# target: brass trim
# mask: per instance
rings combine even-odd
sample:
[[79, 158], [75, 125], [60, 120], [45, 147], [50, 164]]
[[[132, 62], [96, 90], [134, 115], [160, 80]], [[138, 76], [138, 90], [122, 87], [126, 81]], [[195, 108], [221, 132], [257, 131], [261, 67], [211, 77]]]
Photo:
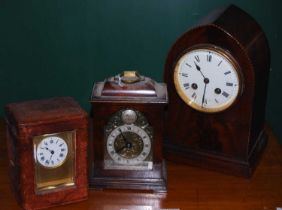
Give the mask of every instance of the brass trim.
[[135, 83], [141, 81], [141, 77], [137, 71], [123, 71], [120, 75], [122, 82], [127, 83]]
[[[35, 172], [34, 183], [35, 193], [40, 194], [60, 189], [65, 189], [66, 187], [75, 186], [75, 182], [76, 170], [75, 172], [76, 165], [75, 161], [76, 159], [75, 155], [76, 147], [76, 129], [71, 131], [67, 131], [55, 133], [45, 134], [33, 137], [34, 157], [34, 167]], [[56, 136], [62, 138], [66, 143], [68, 147], [68, 153], [65, 160], [60, 166], [54, 167], [45, 167], [37, 161], [36, 150], [39, 143], [45, 138], [51, 136]]]

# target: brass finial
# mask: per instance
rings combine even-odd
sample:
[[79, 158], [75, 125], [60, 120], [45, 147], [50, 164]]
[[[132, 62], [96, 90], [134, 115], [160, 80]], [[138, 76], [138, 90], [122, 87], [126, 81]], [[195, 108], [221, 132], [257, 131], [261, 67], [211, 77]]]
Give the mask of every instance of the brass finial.
[[133, 83], [138, 82], [142, 79], [141, 78], [137, 71], [131, 70], [130, 71], [128, 70], [124, 71], [120, 74], [120, 75], [122, 82], [127, 83]]

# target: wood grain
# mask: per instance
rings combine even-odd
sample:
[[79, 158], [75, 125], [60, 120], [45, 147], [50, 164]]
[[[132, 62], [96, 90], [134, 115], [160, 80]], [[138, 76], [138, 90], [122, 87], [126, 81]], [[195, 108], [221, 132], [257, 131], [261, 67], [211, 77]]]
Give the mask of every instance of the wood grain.
[[[282, 147], [278, 144], [277, 139], [268, 127], [269, 142], [261, 161], [251, 179], [230, 176], [211, 171], [205, 170], [171, 162], [168, 162], [168, 193], [164, 194], [157, 194], [138, 191], [113, 190], [89, 191], [89, 200], [78, 203], [59, 207], [50, 208], [50, 210], [91, 210], [118, 210], [122, 208], [134, 210], [144, 210], [156, 208], [178, 208], [182, 210], [233, 210], [237, 209], [244, 210], [276, 210], [276, 207], [282, 207]], [[9, 188], [7, 168], [8, 168], [3, 121], [0, 124], [0, 209], [20, 210]]]
[[[7, 146], [9, 153], [9, 164], [11, 185], [19, 203], [26, 209], [38, 209], [75, 202], [87, 199], [88, 190], [87, 171], [88, 118], [88, 114], [70, 97], [58, 97], [47, 99], [30, 101], [8, 104], [6, 108], [7, 137]], [[52, 192], [37, 194], [35, 191], [36, 187], [34, 181], [36, 176], [33, 153], [33, 140], [34, 136], [63, 132], [75, 130], [75, 141], [74, 150], [75, 152], [74, 165], [76, 173], [73, 178], [76, 187], [67, 187], [62, 190], [53, 190]], [[56, 173], [62, 173], [57, 170]]]

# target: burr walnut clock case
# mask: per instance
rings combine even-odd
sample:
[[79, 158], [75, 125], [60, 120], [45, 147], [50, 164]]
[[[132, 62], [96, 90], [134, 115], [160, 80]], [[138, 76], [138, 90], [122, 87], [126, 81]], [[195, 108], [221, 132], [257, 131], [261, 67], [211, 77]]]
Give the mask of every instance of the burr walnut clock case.
[[88, 120], [87, 115], [71, 97], [58, 97], [49, 99], [39, 100], [7, 104], [6, 109], [7, 139], [9, 162], [10, 179], [13, 191], [19, 204], [25, 209], [40, 209], [74, 202], [86, 199], [88, 194], [87, 165]]
[[103, 82], [99, 82], [94, 84], [91, 100], [92, 107], [93, 135], [90, 148], [90, 188], [108, 188], [137, 189], [150, 190], [162, 192], [166, 191], [166, 166], [162, 156], [163, 125], [164, 109], [167, 102], [167, 92], [165, 84], [158, 83], [147, 77], [141, 76], [136, 71], [126, 71], [121, 74], [110, 78]]
[[265, 109], [270, 59], [268, 44], [265, 35], [256, 21], [245, 12], [233, 5], [213, 12], [202, 21], [200, 25], [183, 34], [173, 45], [168, 54], [165, 66], [164, 80], [167, 84], [170, 101], [165, 125], [166, 137], [164, 145], [166, 158], [216, 170], [235, 175], [244, 176], [250, 176], [266, 144], [267, 138], [264, 127], [265, 119]]

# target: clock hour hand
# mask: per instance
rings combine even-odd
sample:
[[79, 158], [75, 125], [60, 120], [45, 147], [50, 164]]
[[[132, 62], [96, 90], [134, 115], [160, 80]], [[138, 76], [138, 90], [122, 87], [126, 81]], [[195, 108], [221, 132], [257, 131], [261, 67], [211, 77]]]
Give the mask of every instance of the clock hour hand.
[[194, 63], [196, 67], [196, 68], [201, 74], [204, 78], [205, 78], [205, 77], [202, 72], [200, 66], [196, 64], [195, 60]]
[[41, 146], [41, 149], [44, 149], [50, 152], [50, 153], [54, 152], [47, 147], [44, 147], [42, 148]]
[[127, 145], [125, 145], [123, 146], [116, 151], [116, 153], [120, 153], [123, 149], [127, 148]]

